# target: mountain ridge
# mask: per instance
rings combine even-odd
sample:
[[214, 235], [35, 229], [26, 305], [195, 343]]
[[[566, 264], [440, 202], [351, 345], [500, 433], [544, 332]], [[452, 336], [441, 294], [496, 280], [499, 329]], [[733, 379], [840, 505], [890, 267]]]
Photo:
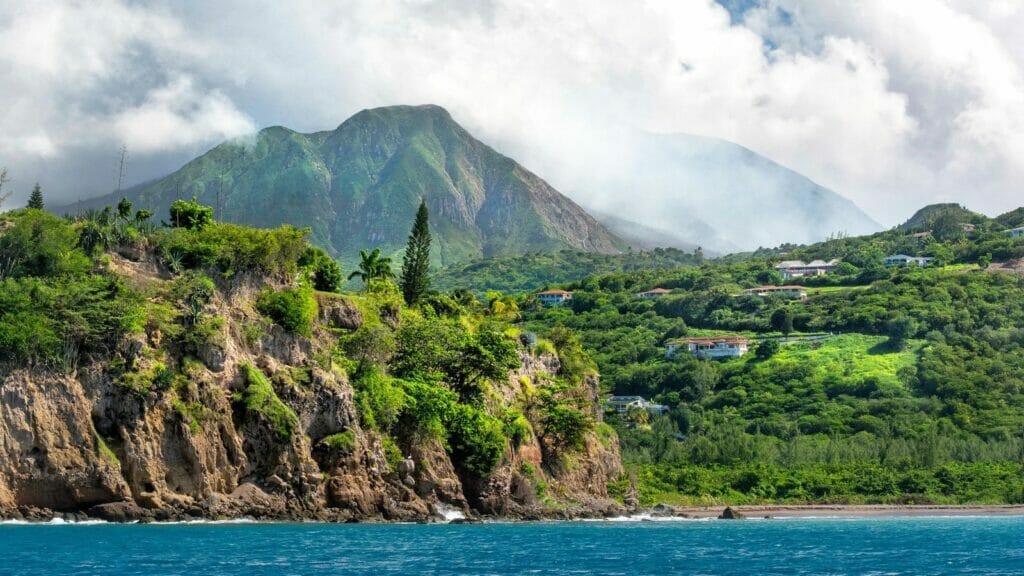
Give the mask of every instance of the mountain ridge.
[[[378, 107], [357, 112], [333, 130], [303, 134], [282, 126], [266, 127], [249, 139], [236, 139], [220, 144], [169, 175], [125, 190], [121, 195], [162, 215], [174, 200], [194, 196], [201, 202], [215, 207], [219, 219], [265, 227], [288, 223], [310, 227], [312, 240], [349, 264], [357, 258], [358, 250], [378, 246], [388, 255], [397, 255], [405, 244], [408, 224], [422, 197], [430, 210], [437, 265], [483, 256], [569, 249], [615, 254], [626, 244], [576, 204], [537, 175], [473, 137], [439, 105]], [[116, 202], [116, 193], [84, 202], [82, 206], [101, 206]]]

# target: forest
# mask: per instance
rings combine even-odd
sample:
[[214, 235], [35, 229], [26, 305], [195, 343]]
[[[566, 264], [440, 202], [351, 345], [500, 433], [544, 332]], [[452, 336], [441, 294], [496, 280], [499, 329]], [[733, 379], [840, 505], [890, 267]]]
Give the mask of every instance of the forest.
[[[983, 271], [990, 263], [1024, 256], [1024, 241], [1002, 233], [1020, 218], [977, 219], [971, 235], [966, 234], [958, 211], [937, 211], [916, 227], [899, 228], [870, 237], [831, 239], [820, 244], [737, 255], [689, 267], [598, 275], [561, 286], [574, 294], [564, 306], [543, 307], [526, 294], [520, 304], [525, 329], [542, 334], [569, 328], [598, 365], [606, 394], [637, 395], [669, 407], [665, 417], [635, 410], [623, 418], [607, 415], [622, 437], [624, 459], [629, 462], [647, 502], [1022, 502], [1024, 487], [1024, 277]], [[750, 295], [744, 289], [785, 283], [773, 266], [781, 259], [839, 258], [841, 262], [832, 275], [786, 280], [806, 287], [807, 299]], [[666, 342], [679, 337], [733, 335], [750, 337], [750, 354], [727, 360], [699, 360], [686, 353], [666, 357]], [[881, 259], [893, 252], [936, 257], [929, 267], [884, 267]], [[638, 298], [637, 293], [657, 287], [672, 291], [656, 299]]]

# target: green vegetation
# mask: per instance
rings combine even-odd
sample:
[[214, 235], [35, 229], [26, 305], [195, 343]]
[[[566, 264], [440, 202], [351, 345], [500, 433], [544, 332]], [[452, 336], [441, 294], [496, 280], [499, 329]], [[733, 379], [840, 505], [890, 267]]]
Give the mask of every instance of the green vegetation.
[[406, 304], [415, 305], [424, 297], [430, 286], [429, 270], [430, 260], [430, 248], [431, 238], [428, 225], [428, 212], [425, 201], [421, 200], [412, 230], [410, 234], [403, 261], [403, 265], [399, 283]]
[[257, 309], [262, 313], [287, 330], [306, 336], [311, 336], [312, 326], [317, 314], [317, 304], [310, 287], [302, 286], [298, 288], [275, 291], [268, 291], [262, 294], [257, 302]]
[[[810, 287], [807, 300], [750, 296], [743, 289], [783, 282], [771, 266], [782, 258], [772, 251], [733, 256], [697, 266], [596, 275], [564, 286], [575, 292], [571, 305], [542, 308], [529, 295], [519, 299], [523, 328], [558, 342], [566, 333], [575, 334], [581, 346], [579, 357], [594, 359], [607, 392], [639, 395], [670, 408], [663, 418], [644, 413], [606, 419], [619, 430], [624, 458], [637, 476], [644, 501], [705, 502], [1021, 502], [1024, 498], [1024, 313], [1024, 281], [1011, 274], [980, 272], [977, 262], [1024, 256], [1024, 241], [1009, 239], [1000, 221], [970, 217], [973, 230], [968, 237], [956, 210], [942, 209], [920, 218], [932, 234], [911, 236], [919, 227], [860, 238], [836, 238], [809, 247], [786, 246], [785, 259], [843, 258], [844, 264], [829, 276], [788, 280]], [[677, 337], [739, 334], [752, 338], [750, 355], [723, 361], [700, 361], [683, 352], [666, 358], [664, 343]], [[899, 253], [936, 256], [946, 265], [923, 268], [885, 268], [880, 262], [885, 255]], [[655, 287], [671, 288], [672, 293], [653, 300], [638, 299], [634, 294]], [[573, 350], [562, 341], [558, 350]]]
[[92, 262], [78, 244], [78, 226], [38, 210], [8, 212], [0, 217], [0, 352], [0, 358], [17, 365], [36, 365], [72, 371], [83, 357], [112, 352], [124, 335], [141, 330], [143, 313], [141, 298], [116, 275], [92, 271]]
[[630, 252], [619, 254], [605, 254], [565, 250], [549, 253], [537, 252], [521, 255], [498, 256], [453, 264], [439, 271], [432, 283], [439, 290], [467, 289], [480, 293], [490, 290], [511, 293], [543, 289], [548, 286], [573, 282], [585, 277], [623, 272], [637, 272], [647, 270], [672, 269], [684, 266], [698, 266], [704, 261], [701, 252], [691, 253], [671, 248], [666, 249], [658, 248], [650, 251]]
[[[352, 271], [358, 264], [358, 249], [379, 246], [385, 256], [399, 258], [406, 244], [411, 219], [422, 199], [438, 217], [432, 226], [434, 265], [444, 265], [486, 255], [513, 254], [594, 246], [603, 251], [613, 251], [622, 244], [572, 202], [508, 158], [475, 139], [437, 106], [396, 106], [359, 112], [332, 131], [301, 134], [282, 127], [266, 128], [247, 141], [229, 140], [185, 165], [175, 173], [132, 189], [130, 200], [163, 216], [179, 199], [194, 197], [197, 204], [215, 207], [217, 219], [270, 229], [287, 223], [310, 228], [310, 239]], [[110, 196], [97, 201], [112, 205], [121, 198]]]
[[309, 274], [314, 288], [319, 291], [326, 292], [339, 292], [343, 282], [343, 277], [340, 264], [320, 248], [309, 246], [298, 259], [298, 266]]
[[358, 269], [349, 275], [349, 280], [358, 277], [369, 288], [374, 281], [382, 281], [394, 279], [391, 258], [382, 256], [379, 248], [375, 248], [371, 251], [360, 250], [360, 261]]
[[332, 449], [344, 452], [350, 452], [355, 448], [356, 442], [355, 434], [350, 430], [346, 430], [346, 431], [334, 434], [323, 438], [322, 442], [323, 442]]
[[198, 203], [194, 196], [191, 201], [187, 201], [179, 199], [173, 202], [169, 208], [171, 223], [173, 227], [186, 229], [196, 231], [200, 231], [213, 223], [213, 208], [208, 206], [204, 206]]
[[43, 210], [44, 208], [44, 204], [43, 195], [39, 183], [36, 183], [31, 193], [27, 206], [28, 209]]
[[290, 408], [280, 400], [270, 382], [263, 372], [249, 364], [243, 364], [241, 368], [245, 379], [245, 389], [237, 395], [236, 400], [242, 404], [248, 413], [257, 415], [266, 421], [274, 432], [280, 437], [286, 439], [293, 435], [298, 425], [298, 418]]

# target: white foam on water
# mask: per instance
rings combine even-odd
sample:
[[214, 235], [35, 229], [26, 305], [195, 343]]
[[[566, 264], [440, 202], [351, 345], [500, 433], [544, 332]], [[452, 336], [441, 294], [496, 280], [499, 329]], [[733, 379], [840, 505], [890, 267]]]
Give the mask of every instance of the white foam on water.
[[438, 513], [442, 515], [448, 523], [456, 520], [464, 520], [466, 517], [462, 511], [448, 505], [439, 502], [436, 507]]
[[582, 519], [583, 522], [613, 522], [617, 523], [626, 522], [703, 522], [716, 519], [709, 517], [693, 518], [669, 516], [653, 516], [646, 513], [627, 516], [621, 516], [605, 518], [598, 518]]

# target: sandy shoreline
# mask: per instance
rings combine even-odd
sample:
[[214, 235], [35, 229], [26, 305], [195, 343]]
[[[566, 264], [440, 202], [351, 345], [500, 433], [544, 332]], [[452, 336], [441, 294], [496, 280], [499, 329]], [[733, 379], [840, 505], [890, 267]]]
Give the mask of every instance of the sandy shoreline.
[[[744, 506], [732, 506], [733, 510], [751, 518], [766, 517], [801, 517], [826, 516], [861, 517], [884, 516], [1015, 516], [1024, 515], [1024, 505], [748, 505]], [[697, 518], [716, 518], [720, 516], [725, 507], [684, 507], [675, 507], [675, 515]]]

